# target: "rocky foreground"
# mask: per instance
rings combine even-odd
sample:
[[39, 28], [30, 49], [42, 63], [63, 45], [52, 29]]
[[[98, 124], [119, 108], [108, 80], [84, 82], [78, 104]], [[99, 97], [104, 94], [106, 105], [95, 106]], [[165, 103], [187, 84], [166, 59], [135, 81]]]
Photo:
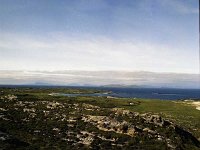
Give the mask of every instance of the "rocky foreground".
[[[200, 143], [188, 130], [183, 128], [171, 121], [164, 118], [157, 114], [147, 113], [144, 114], [127, 110], [123, 108], [113, 107], [115, 106], [108, 107], [100, 106], [92, 104], [88, 101], [79, 101], [75, 98], [64, 98], [48, 96], [46, 98], [27, 94], [21, 94], [15, 95], [11, 94], [5, 95], [2, 94], [0, 98], [0, 149], [149, 149], [200, 149]], [[140, 104], [132, 101], [131, 105], [138, 105]], [[105, 103], [109, 101], [109, 99], [105, 99]]]

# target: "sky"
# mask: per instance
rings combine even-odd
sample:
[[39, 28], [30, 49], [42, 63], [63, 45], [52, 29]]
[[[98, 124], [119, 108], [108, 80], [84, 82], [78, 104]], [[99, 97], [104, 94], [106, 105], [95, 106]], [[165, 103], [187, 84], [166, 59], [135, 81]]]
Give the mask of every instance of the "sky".
[[199, 73], [199, 0], [55, 0], [0, 0], [0, 70], [56, 71], [61, 70], [74, 70], [97, 71], [109, 70], [126, 71], [143, 71], [175, 73], [186, 73], [195, 74]]
[[174, 88], [195, 89], [200, 89], [199, 74], [191, 74], [169, 73], [160, 73], [140, 71], [131, 72], [123, 71], [75, 71], [71, 70], [63, 71], [0, 71], [0, 85], [51, 85], [84, 86], [106, 86], [111, 87], [109, 86], [122, 87], [146, 87], [150, 88], [154, 87], [159, 88]]

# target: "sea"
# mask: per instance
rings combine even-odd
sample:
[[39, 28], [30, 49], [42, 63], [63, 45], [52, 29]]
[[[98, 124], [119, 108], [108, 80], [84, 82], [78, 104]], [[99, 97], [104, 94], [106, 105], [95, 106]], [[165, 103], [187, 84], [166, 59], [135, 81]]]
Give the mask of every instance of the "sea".
[[110, 95], [113, 96], [117, 97], [132, 98], [142, 98], [153, 99], [170, 100], [178, 100], [195, 99], [199, 99], [200, 101], [200, 89], [184, 89], [166, 88], [103, 88], [104, 90], [111, 91]]
[[[170, 100], [187, 100], [191, 99], [196, 100], [200, 100], [200, 89], [187, 89], [167, 88], [131, 88], [105, 87], [90, 87], [76, 86], [78, 87], [72, 86], [26, 86], [9, 86], [7, 85], [6, 87], [25, 87], [44, 88], [59, 88], [57, 87], [66, 88], [74, 88], [91, 89], [95, 89], [100, 90], [107, 91], [107, 92], [91, 94], [73, 94], [63, 93], [59, 93], [60, 95], [73, 97], [78, 96], [108, 96], [112, 97], [129, 98], [140, 98], [151, 99]], [[0, 86], [0, 87], [4, 87], [6, 86]]]

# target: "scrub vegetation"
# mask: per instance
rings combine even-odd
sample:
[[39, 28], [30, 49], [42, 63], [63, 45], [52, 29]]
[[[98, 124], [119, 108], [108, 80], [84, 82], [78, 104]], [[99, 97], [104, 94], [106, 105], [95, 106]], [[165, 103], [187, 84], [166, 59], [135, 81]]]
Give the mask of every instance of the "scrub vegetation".
[[99, 93], [105, 91], [86, 89], [64, 88], [30, 88], [26, 87], [22, 88], [17, 88], [0, 88], [0, 149], [87, 149], [146, 149], [150, 150], [173, 149], [200, 149], [200, 111], [194, 108], [196, 107], [180, 101], [175, 101], [140, 99], [121, 98], [109, 97], [96, 97], [92, 96], [78, 97], [70, 97], [55, 95], [51, 93]]

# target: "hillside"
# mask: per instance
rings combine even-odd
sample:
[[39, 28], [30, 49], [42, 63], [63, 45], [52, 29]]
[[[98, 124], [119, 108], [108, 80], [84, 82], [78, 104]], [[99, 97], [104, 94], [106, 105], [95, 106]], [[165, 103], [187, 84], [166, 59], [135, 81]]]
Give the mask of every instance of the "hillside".
[[200, 136], [200, 111], [193, 106], [185, 102], [136, 99], [130, 99], [106, 97], [74, 97], [54, 96], [48, 95], [53, 92], [78, 93], [85, 93], [102, 92], [91, 90], [82, 89], [36, 88], [0, 88], [0, 149], [149, 149], [196, 149], [200, 149], [200, 144], [199, 140]]

